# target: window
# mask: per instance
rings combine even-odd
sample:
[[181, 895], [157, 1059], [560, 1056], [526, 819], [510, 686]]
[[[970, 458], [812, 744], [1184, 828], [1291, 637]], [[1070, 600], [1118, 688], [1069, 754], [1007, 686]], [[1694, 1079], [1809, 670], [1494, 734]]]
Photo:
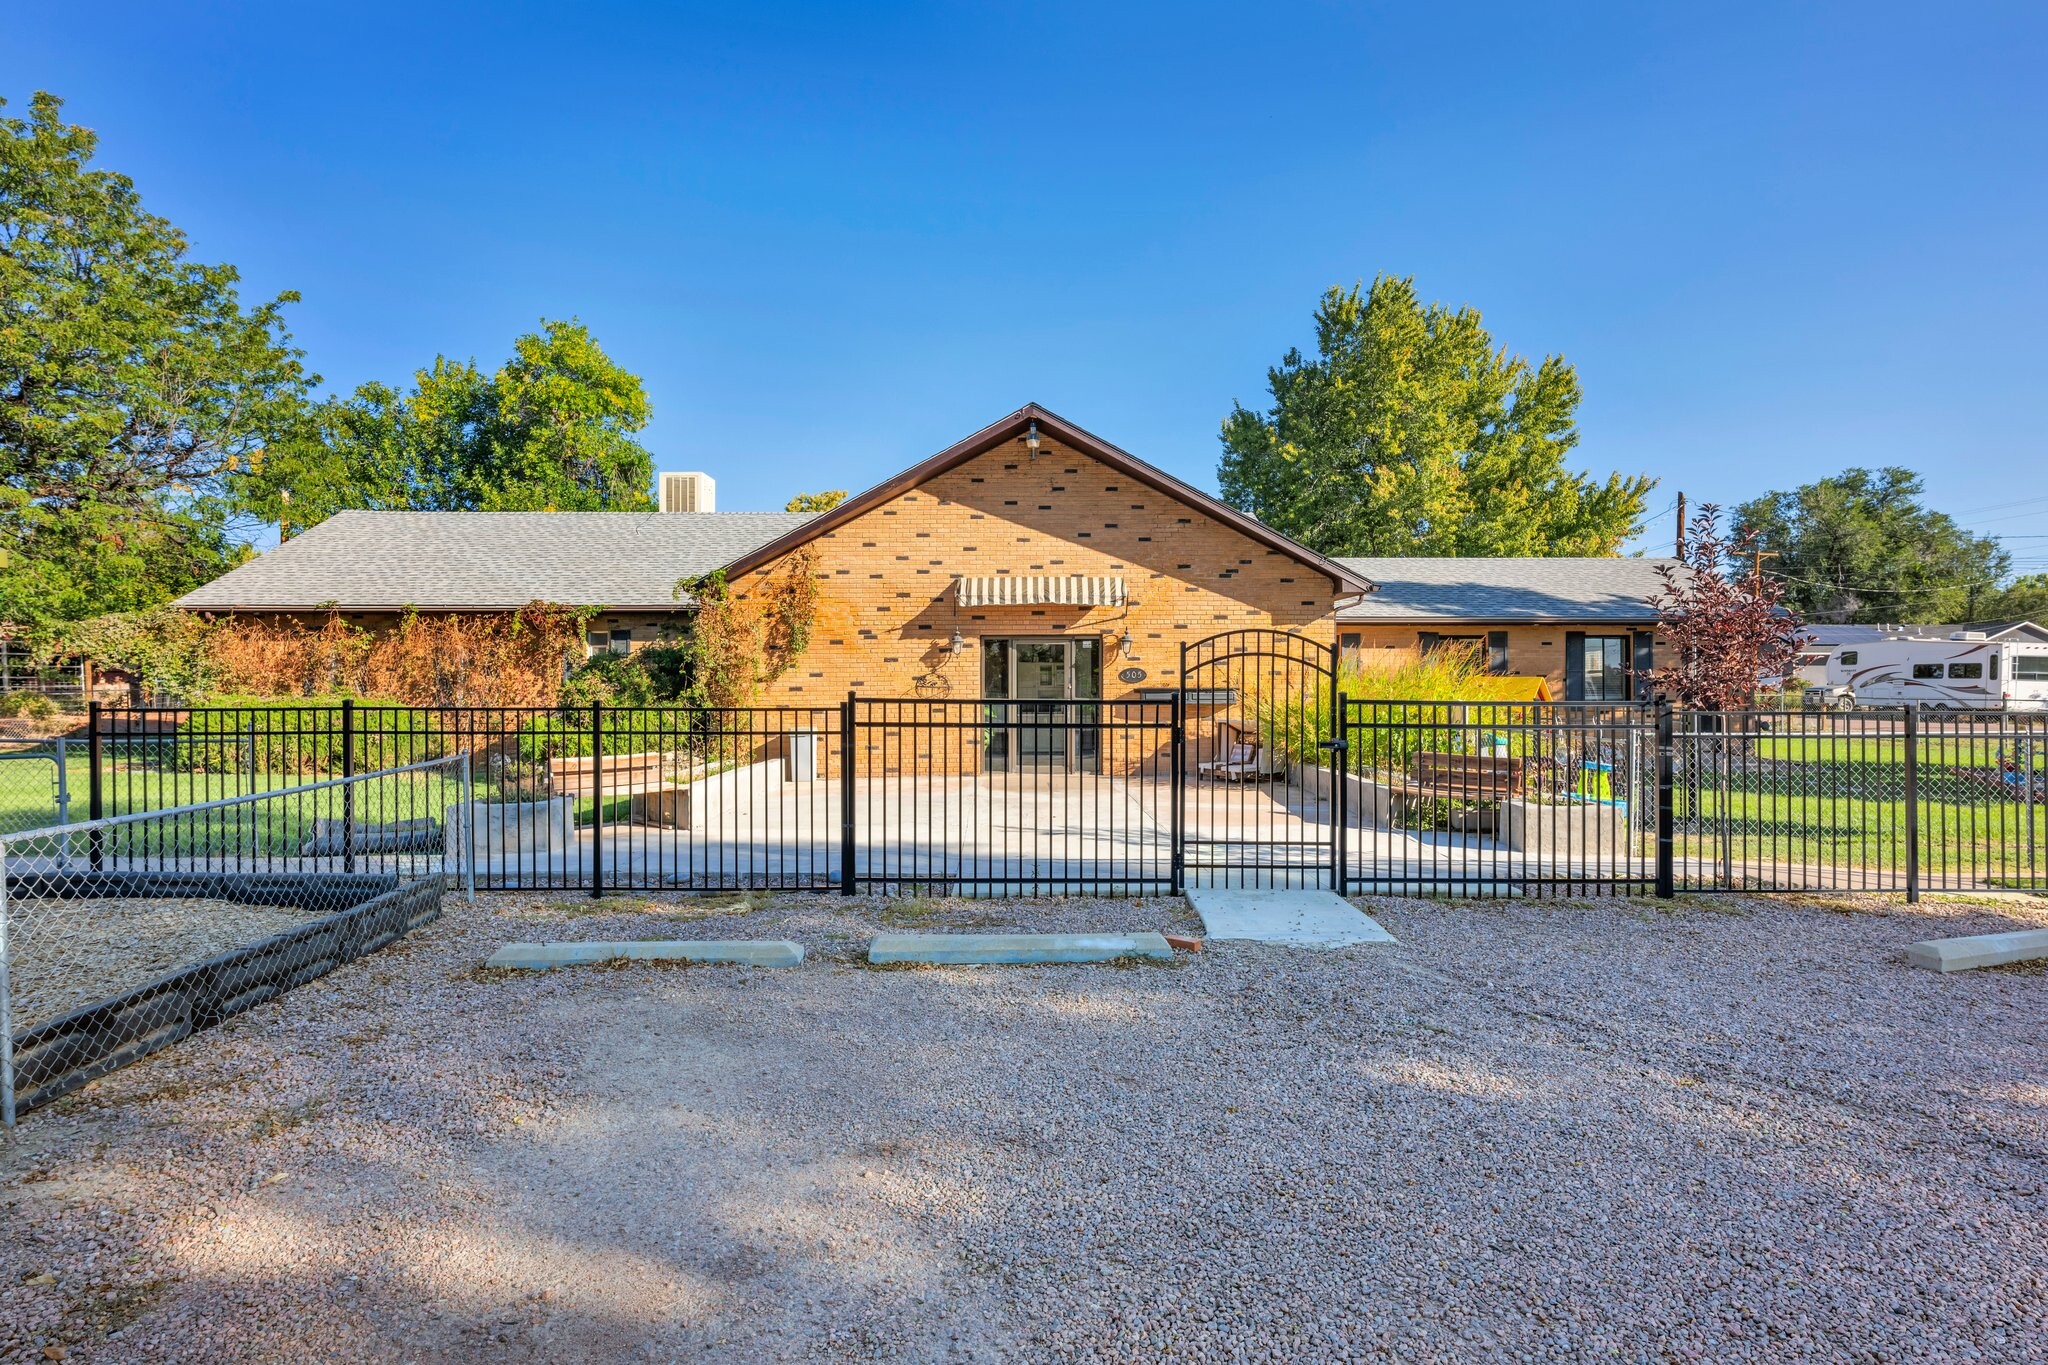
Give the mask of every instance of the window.
[[1622, 701], [1630, 698], [1630, 676], [1629, 661], [1631, 642], [1627, 636], [1586, 636], [1583, 641], [1583, 701]]
[[2048, 655], [2016, 655], [2013, 661], [2012, 676], [2015, 680], [2028, 681], [2048, 681]]
[[984, 696], [990, 698], [1007, 698], [1009, 693], [1008, 641], [1003, 639], [984, 639], [983, 647]]
[[1841, 666], [1848, 667], [1855, 666], [1858, 662], [1858, 651], [1852, 650], [1845, 650], [1839, 654], [1838, 661]]
[[1944, 674], [1943, 666], [1939, 664], [1915, 664], [1912, 669], [1912, 678], [1917, 679], [1941, 679]]
[[1952, 679], [1981, 679], [1983, 675], [1983, 665], [1979, 662], [1956, 662], [1948, 665], [1948, 677]]
[[1340, 658], [1346, 663], [1355, 666], [1359, 663], [1362, 652], [1362, 635], [1356, 632], [1345, 632], [1340, 635], [1339, 640]]
[[1487, 637], [1474, 635], [1445, 635], [1432, 632], [1418, 632], [1418, 648], [1424, 656], [1447, 650], [1464, 652], [1482, 661], [1488, 658]]

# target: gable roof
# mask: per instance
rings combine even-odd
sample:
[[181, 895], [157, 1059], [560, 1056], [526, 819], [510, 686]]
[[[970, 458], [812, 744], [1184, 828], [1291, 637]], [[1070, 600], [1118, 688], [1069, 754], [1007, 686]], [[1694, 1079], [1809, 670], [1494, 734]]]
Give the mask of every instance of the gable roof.
[[1658, 566], [1678, 564], [1673, 558], [1346, 558], [1339, 561], [1379, 585], [1372, 595], [1338, 610], [1338, 621], [1448, 621], [1646, 623], [1656, 618], [1649, 600], [1662, 586]]
[[512, 610], [536, 600], [617, 610], [674, 610], [690, 602], [674, 595], [674, 583], [716, 570], [747, 550], [806, 522], [812, 514], [772, 513], [477, 512], [342, 511], [177, 601], [190, 610], [308, 610], [332, 604], [342, 610]]
[[883, 482], [740, 556], [727, 567], [734, 576], [771, 562], [817, 537], [957, 466], [1024, 435], [1035, 421], [1040, 433], [1226, 525], [1256, 542], [1330, 578], [1340, 593], [1370, 593], [1373, 581], [1343, 562], [1322, 555], [1272, 529], [1242, 511], [1115, 446], [1033, 402]]

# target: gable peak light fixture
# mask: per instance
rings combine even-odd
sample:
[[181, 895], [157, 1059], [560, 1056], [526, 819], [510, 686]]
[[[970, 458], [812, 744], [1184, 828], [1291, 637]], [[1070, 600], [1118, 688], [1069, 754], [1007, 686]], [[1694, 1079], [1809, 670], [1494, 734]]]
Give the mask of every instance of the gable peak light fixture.
[[1026, 443], [1030, 458], [1035, 459], [1039, 453], [1041, 444], [1035, 417], [1029, 421]]

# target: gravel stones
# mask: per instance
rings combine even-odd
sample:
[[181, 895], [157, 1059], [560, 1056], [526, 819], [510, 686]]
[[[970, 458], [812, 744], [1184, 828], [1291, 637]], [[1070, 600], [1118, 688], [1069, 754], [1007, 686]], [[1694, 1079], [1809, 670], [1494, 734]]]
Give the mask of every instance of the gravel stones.
[[[1179, 902], [604, 901], [493, 894], [369, 957], [68, 1097], [0, 1142], [0, 1358], [33, 1359], [54, 1345], [74, 1360], [466, 1359], [947, 1360], [2038, 1360], [2048, 1325], [2048, 976], [2020, 967], [1941, 976], [1907, 968], [1896, 945], [1917, 938], [2048, 926], [2048, 906], [1714, 900], [1533, 904], [1361, 902], [1402, 944], [1320, 954], [1229, 942], [1141, 969], [871, 971], [858, 959], [876, 932], [1191, 931]], [[475, 969], [488, 947], [514, 938], [613, 939], [791, 938], [811, 956], [799, 971], [697, 970], [650, 963], [516, 976]]]
[[10, 986], [16, 1030], [139, 987], [172, 971], [303, 925], [314, 916], [299, 908], [243, 904], [219, 899], [102, 897], [73, 899], [15, 899], [9, 903]]

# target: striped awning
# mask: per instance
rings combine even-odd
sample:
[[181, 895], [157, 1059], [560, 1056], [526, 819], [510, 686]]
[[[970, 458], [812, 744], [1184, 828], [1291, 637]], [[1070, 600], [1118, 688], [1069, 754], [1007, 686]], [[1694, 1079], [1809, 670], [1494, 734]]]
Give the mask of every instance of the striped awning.
[[999, 575], [990, 577], [962, 577], [957, 580], [957, 603], [963, 607], [1026, 605], [1065, 605], [1085, 607], [1122, 606], [1126, 601], [1126, 586], [1123, 577], [1079, 576], [1043, 576]]

